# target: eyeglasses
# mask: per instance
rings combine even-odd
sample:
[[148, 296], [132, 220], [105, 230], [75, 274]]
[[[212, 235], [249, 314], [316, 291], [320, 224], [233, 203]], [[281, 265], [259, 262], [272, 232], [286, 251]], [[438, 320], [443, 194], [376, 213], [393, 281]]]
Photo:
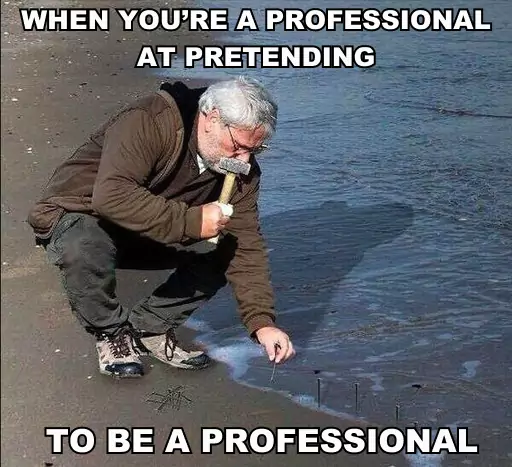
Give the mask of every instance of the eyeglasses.
[[244, 151], [242, 152], [247, 152], [252, 155], [255, 156], [260, 154], [269, 148], [269, 146], [265, 144], [263, 144], [259, 146], [254, 148], [250, 148], [241, 144], [236, 141], [232, 134], [231, 129], [229, 125], [226, 125], [227, 128], [234, 148], [235, 152]]

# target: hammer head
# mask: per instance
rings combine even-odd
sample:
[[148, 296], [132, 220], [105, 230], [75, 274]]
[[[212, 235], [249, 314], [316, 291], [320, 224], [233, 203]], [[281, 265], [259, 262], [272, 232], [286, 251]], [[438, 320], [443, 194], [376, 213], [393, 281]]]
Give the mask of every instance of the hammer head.
[[246, 175], [250, 172], [251, 166], [250, 164], [233, 158], [222, 158], [219, 162], [218, 166], [225, 171], [237, 174], [242, 174]]

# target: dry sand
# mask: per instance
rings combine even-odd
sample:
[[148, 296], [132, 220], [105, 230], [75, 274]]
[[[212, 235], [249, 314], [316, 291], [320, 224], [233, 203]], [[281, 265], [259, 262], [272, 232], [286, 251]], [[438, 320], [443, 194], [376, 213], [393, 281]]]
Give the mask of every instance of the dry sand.
[[[57, 467], [94, 466], [257, 466], [311, 466], [404, 466], [401, 456], [351, 455], [297, 455], [292, 447], [287, 455], [224, 455], [221, 447], [211, 455], [200, 455], [200, 427], [211, 427], [347, 427], [348, 422], [303, 408], [279, 396], [246, 388], [231, 382], [225, 367], [220, 364], [198, 373], [174, 370], [156, 362], [144, 379], [133, 381], [116, 381], [98, 374], [96, 356], [91, 338], [82, 331], [70, 313], [58, 279], [57, 271], [48, 265], [43, 251], [34, 247], [31, 231], [25, 221], [28, 212], [54, 168], [109, 114], [130, 99], [155, 89], [161, 81], [146, 70], [133, 70], [133, 64], [141, 44], [202, 43], [216, 38], [193, 34], [174, 36], [140, 32], [123, 33], [118, 27], [110, 32], [43, 33], [22, 31], [18, 13], [18, 6], [32, 6], [26, 2], [6, 1], [2, 3], [2, 364], [2, 466], [13, 467], [53, 465]], [[155, 427], [157, 455], [105, 455], [105, 427]], [[50, 440], [44, 436], [44, 427], [90, 427], [97, 434], [97, 447], [91, 454], [73, 455], [66, 445], [62, 455], [51, 453]], [[158, 411], [144, 400], [154, 391], [162, 391], [181, 384], [192, 402], [177, 410]], [[161, 455], [167, 435], [172, 427], [183, 427], [194, 454]], [[53, 2], [57, 6], [105, 7], [104, 2]], [[144, 293], [140, 280], [131, 287]], [[147, 2], [137, 2], [137, 6], [155, 6]], [[108, 6], [135, 6], [117, 2]]]

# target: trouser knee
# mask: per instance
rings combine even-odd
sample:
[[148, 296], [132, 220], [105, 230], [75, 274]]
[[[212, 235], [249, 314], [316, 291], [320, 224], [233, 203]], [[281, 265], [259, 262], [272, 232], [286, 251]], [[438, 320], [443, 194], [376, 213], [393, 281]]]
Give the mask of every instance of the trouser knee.
[[119, 307], [115, 292], [116, 280], [115, 276], [116, 256], [116, 248], [114, 243], [106, 232], [98, 226], [96, 219], [89, 216], [74, 215], [62, 219], [63, 225], [57, 225], [55, 232], [47, 249], [49, 259], [61, 270], [61, 280], [69, 301], [72, 310], [77, 316], [79, 320], [86, 328], [103, 327], [115, 324], [115, 318]]

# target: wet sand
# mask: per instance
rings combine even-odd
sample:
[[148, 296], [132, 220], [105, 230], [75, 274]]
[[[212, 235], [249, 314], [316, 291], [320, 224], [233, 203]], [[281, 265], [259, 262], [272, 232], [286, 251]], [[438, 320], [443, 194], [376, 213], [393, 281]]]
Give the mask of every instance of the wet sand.
[[[2, 5], [2, 42], [2, 411], [2, 465], [9, 467], [53, 465], [57, 467], [134, 465], [219, 466], [259, 465], [330, 466], [405, 466], [402, 456], [358, 455], [298, 455], [292, 447], [286, 457], [275, 454], [225, 455], [221, 446], [208, 455], [200, 454], [200, 427], [334, 427], [347, 428], [349, 422], [300, 407], [284, 398], [243, 387], [231, 382], [225, 366], [218, 364], [205, 371], [194, 373], [166, 368], [162, 363], [146, 361], [149, 372], [142, 380], [116, 381], [99, 374], [93, 342], [81, 329], [71, 315], [55, 269], [47, 264], [44, 252], [34, 246], [31, 230], [25, 221], [28, 211], [56, 166], [107, 116], [130, 99], [156, 89], [161, 81], [145, 70], [132, 69], [141, 44], [203, 43], [214, 38], [193, 34], [169, 37], [169, 33], [122, 32], [118, 27], [110, 32], [54, 33], [22, 33], [17, 8], [29, 4], [10, 1]], [[155, 427], [155, 455], [106, 455], [106, 427]], [[44, 436], [44, 427], [80, 427], [88, 427], [96, 432], [96, 448], [88, 455], [73, 454], [65, 443], [64, 453], [51, 455], [50, 438]], [[161, 393], [180, 385], [191, 402], [184, 402], [180, 410], [169, 409], [158, 412], [154, 404], [145, 402], [153, 391]], [[167, 436], [173, 427], [184, 427], [193, 454], [162, 454]], [[144, 282], [143, 275], [132, 274], [128, 285], [133, 294], [142, 295], [154, 284]], [[98, 0], [79, 4], [89, 7], [104, 7]], [[79, 6], [78, 3], [58, 2], [57, 6]], [[191, 341], [192, 332], [183, 332], [184, 339]], [[155, 6], [146, 2], [138, 2], [137, 6]], [[117, 3], [109, 6], [134, 6]]]

